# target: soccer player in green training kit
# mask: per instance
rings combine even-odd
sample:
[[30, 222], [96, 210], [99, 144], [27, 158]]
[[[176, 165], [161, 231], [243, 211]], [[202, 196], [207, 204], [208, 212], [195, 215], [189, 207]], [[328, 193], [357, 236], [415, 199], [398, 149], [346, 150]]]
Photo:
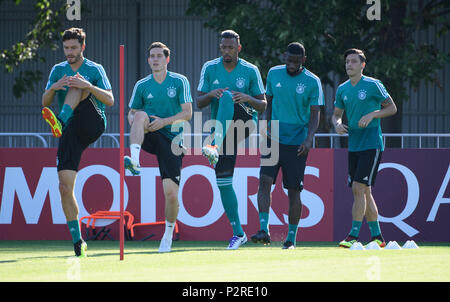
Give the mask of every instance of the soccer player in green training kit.
[[[51, 127], [53, 135], [60, 138], [57, 153], [57, 167], [61, 200], [63, 209], [72, 238], [76, 256], [85, 257], [87, 246], [81, 236], [78, 218], [78, 206], [74, 196], [74, 189], [78, 168], [83, 151], [100, 137], [106, 127], [105, 105], [112, 106], [114, 101], [110, 83], [103, 67], [99, 64], [84, 58], [83, 53], [85, 46], [85, 31], [80, 28], [71, 28], [63, 32], [63, 49], [67, 60], [53, 66], [42, 99], [42, 116]], [[56, 95], [60, 110], [57, 117], [49, 107]]]
[[[339, 243], [339, 246], [349, 248], [354, 243], [358, 241], [359, 233], [362, 222], [365, 217], [370, 229], [371, 239], [381, 247], [386, 245], [381, 232], [378, 219], [378, 211], [371, 189], [374, 185], [382, 153], [384, 149], [381, 130], [380, 119], [396, 114], [397, 109], [395, 104], [383, 85], [379, 80], [362, 75], [366, 64], [366, 58], [364, 52], [358, 49], [350, 49], [344, 52], [345, 67], [349, 79], [337, 88], [334, 113], [331, 119], [338, 134], [348, 133], [348, 184], [352, 189], [354, 200], [352, 210], [352, 226], [348, 237]], [[348, 120], [348, 125], [343, 124], [342, 119], [345, 110]]]
[[250, 238], [254, 243], [270, 243], [270, 237], [268, 221], [271, 202], [271, 188], [274, 183], [281, 167], [283, 175], [283, 186], [288, 192], [289, 205], [288, 220], [288, 233], [282, 248], [287, 249], [295, 249], [297, 230], [301, 215], [302, 205], [300, 194], [303, 188], [304, 172], [309, 151], [312, 146], [314, 135], [319, 125], [320, 106], [324, 105], [324, 99], [321, 81], [317, 76], [303, 66], [306, 60], [305, 47], [297, 41], [289, 44], [284, 55], [285, 64], [273, 67], [268, 72], [266, 87], [266, 95], [268, 104], [266, 115], [270, 127], [273, 121], [279, 122], [279, 133], [268, 132], [268, 144], [279, 144], [279, 152], [278, 161], [272, 165], [264, 165], [261, 160], [259, 187], [257, 196], [260, 224], [260, 230]]
[[[229, 242], [227, 249], [233, 250], [247, 242], [247, 237], [241, 226], [238, 210], [238, 201], [232, 183], [237, 153], [238, 137], [242, 140], [248, 137], [251, 131], [256, 125], [258, 112], [263, 113], [266, 107], [266, 102], [264, 94], [264, 88], [258, 67], [238, 57], [241, 47], [239, 34], [231, 30], [226, 30], [221, 33], [220, 40], [220, 49], [222, 56], [207, 62], [202, 67], [197, 95], [197, 104], [200, 109], [210, 105], [211, 109], [211, 119], [217, 120], [213, 131], [214, 137], [213, 145], [206, 145], [201, 151], [215, 167], [216, 180], [220, 193], [223, 206], [232, 227], [233, 235]], [[237, 121], [245, 123], [246, 127], [231, 127], [232, 122]]]
[[128, 116], [128, 121], [131, 126], [130, 135], [130, 149], [131, 157], [125, 156], [125, 168], [135, 175], [140, 175], [139, 157], [141, 148], [146, 152], [156, 155], [162, 180], [165, 202], [165, 231], [160, 243], [159, 253], [171, 252], [173, 232], [179, 209], [178, 194], [183, 154], [182, 153], [182, 145], [183, 125], [184, 121], [190, 120], [192, 115], [192, 99], [189, 82], [185, 76], [167, 70], [167, 66], [170, 60], [170, 49], [164, 44], [160, 42], [153, 42], [148, 49], [148, 60], [152, 73], [136, 83], [129, 104], [130, 110]]

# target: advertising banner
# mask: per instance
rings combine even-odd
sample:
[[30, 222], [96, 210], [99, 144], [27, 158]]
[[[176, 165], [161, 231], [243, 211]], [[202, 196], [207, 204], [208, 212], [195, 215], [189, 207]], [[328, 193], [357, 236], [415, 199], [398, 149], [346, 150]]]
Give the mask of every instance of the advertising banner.
[[[392, 149], [384, 151], [373, 193], [380, 213], [380, 225], [386, 240], [450, 241], [450, 187], [450, 149]], [[56, 149], [46, 149], [5, 148], [0, 150], [0, 240], [71, 240], [61, 203], [56, 165]], [[301, 194], [303, 209], [297, 239], [301, 241], [337, 241], [345, 238], [351, 226], [352, 191], [347, 185], [347, 150], [315, 149], [310, 151], [305, 172], [304, 189]], [[186, 155], [183, 160], [183, 168], [180, 181], [178, 226], [181, 240], [228, 240], [233, 234], [223, 209], [214, 171], [202, 155]], [[120, 182], [119, 167], [120, 161], [118, 149], [106, 149], [90, 148], [83, 154], [75, 186], [75, 197], [78, 202], [80, 218], [101, 210], [120, 211]], [[134, 223], [164, 221], [164, 195], [156, 157], [141, 151], [141, 176], [125, 176], [125, 210], [134, 215]], [[238, 157], [234, 174], [233, 185], [238, 199], [240, 220], [245, 232], [250, 236], [259, 229], [257, 198], [260, 159], [258, 155], [247, 155]], [[288, 203], [287, 190], [283, 189], [281, 172], [272, 189], [272, 205], [269, 218], [272, 241], [283, 241], [286, 235], [288, 226]], [[154, 233], [150, 240], [160, 240], [164, 230], [163, 225], [135, 227], [135, 241]], [[105, 227], [112, 238], [119, 239], [119, 226], [116, 220], [96, 220], [97, 231]], [[370, 240], [367, 224], [363, 223], [360, 240]], [[85, 219], [82, 224], [82, 234], [86, 232]]]
[[[383, 152], [375, 184], [372, 188], [372, 194], [376, 202], [379, 214], [380, 226], [386, 241], [404, 241], [408, 240], [423, 241], [450, 241], [450, 149], [388, 149]], [[343, 240], [351, 230], [351, 212], [353, 197], [351, 188], [347, 187], [347, 150], [337, 149], [334, 154], [335, 171], [334, 182], [334, 241]], [[364, 221], [359, 239], [368, 241], [371, 236], [367, 225]]]

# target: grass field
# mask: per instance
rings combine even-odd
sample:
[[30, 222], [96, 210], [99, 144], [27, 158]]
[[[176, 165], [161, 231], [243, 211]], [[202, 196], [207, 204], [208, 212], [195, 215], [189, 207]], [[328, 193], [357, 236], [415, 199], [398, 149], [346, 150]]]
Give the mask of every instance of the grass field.
[[242, 282], [343, 281], [450, 281], [450, 243], [418, 243], [420, 248], [412, 250], [376, 250], [354, 251], [336, 247], [336, 243], [298, 242], [295, 250], [281, 250], [281, 242], [274, 242], [269, 246], [265, 246], [249, 243], [234, 252], [225, 250], [226, 242], [192, 242], [182, 241], [174, 242], [172, 252], [165, 254], [158, 254], [159, 241], [135, 242], [125, 241], [125, 259], [119, 262], [119, 243], [115, 241], [88, 241], [88, 257], [81, 259], [73, 257], [72, 243], [68, 241], [0, 241], [0, 282], [12, 281], [108, 281], [219, 282]]

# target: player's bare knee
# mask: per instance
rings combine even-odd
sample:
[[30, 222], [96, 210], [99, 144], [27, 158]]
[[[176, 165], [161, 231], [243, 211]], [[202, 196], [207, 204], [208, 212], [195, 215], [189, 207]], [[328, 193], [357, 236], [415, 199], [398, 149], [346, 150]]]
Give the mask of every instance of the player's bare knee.
[[59, 185], [59, 189], [61, 196], [65, 197], [66, 196], [71, 196], [73, 193], [73, 186], [64, 183], [60, 183]]
[[360, 196], [365, 194], [367, 186], [365, 184], [354, 181], [353, 180], [352, 187], [352, 191], [354, 195]]
[[88, 91], [84, 90], [82, 90], [81, 96], [81, 100], [85, 100], [89, 95], [90, 93]]
[[65, 104], [67, 104], [71, 106], [73, 110], [74, 108], [78, 106], [79, 103], [82, 99], [82, 89], [77, 88], [73, 87], [70, 87], [65, 98]]
[[177, 204], [178, 202], [178, 192], [174, 190], [170, 190], [164, 193], [166, 201], [172, 204]]
[[140, 121], [144, 120], [149, 117], [148, 116], [146, 112], [142, 111], [138, 111], [135, 113], [135, 117], [134, 119], [138, 121]]
[[68, 90], [66, 97], [69, 96], [77, 96], [81, 97], [83, 90], [79, 88], [74, 87], [70, 87]]
[[143, 111], [137, 111], [134, 116], [133, 124], [134, 123], [141, 124], [143, 125], [149, 121], [149, 119], [147, 113]]

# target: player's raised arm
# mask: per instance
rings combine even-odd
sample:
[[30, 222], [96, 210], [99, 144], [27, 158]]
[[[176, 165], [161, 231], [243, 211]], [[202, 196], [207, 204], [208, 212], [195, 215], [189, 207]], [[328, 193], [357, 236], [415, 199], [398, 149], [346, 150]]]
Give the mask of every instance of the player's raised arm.
[[[44, 92], [42, 98], [42, 107], [46, 107], [50, 106], [53, 101], [56, 91], [61, 90], [66, 90], [68, 89], [64, 87], [66, 86], [70, 86], [68, 81], [69, 77], [65, 75], [63, 77], [54, 83], [51, 83], [50, 79], [49, 81], [49, 85], [50, 85]], [[51, 73], [50, 78], [52, 78], [52, 74]]]
[[239, 92], [232, 92], [233, 100], [236, 103], [247, 103], [253, 107], [258, 113], [262, 113], [266, 110], [267, 104], [266, 98], [265, 97], [265, 93], [254, 96]]
[[[87, 244], [81, 236], [77, 201], [74, 191], [79, 166], [84, 150], [101, 136], [106, 127], [106, 117], [104, 111], [105, 104], [110, 106], [114, 103], [109, 81], [101, 65], [85, 58], [83, 54], [86, 46], [85, 41], [86, 34], [82, 28], [71, 28], [64, 31], [62, 39], [65, 61], [55, 64], [50, 73], [49, 79], [42, 97], [42, 116], [49, 125], [54, 136], [60, 139], [57, 152], [57, 161], [58, 183], [61, 203], [73, 243], [75, 255], [79, 257], [86, 257]], [[57, 96], [59, 111], [58, 116], [48, 107]], [[101, 77], [101, 82], [97, 81]]]
[[149, 131], [155, 131], [172, 124], [190, 120], [192, 116], [192, 103], [183, 103], [185, 104], [181, 104], [181, 112], [169, 117], [163, 118], [154, 115], [150, 115], [151, 121], [147, 127], [145, 128]]
[[196, 100], [197, 106], [200, 110], [201, 109], [209, 105], [214, 98], [219, 99], [221, 98], [224, 92], [225, 91], [229, 89], [227, 88], [219, 88], [213, 90], [206, 93], [201, 91], [197, 91], [197, 96]]
[[70, 87], [74, 87], [76, 88], [83, 89], [94, 95], [98, 100], [108, 106], [113, 106], [114, 104], [114, 97], [111, 89], [103, 89], [99, 87], [92, 84], [84, 78], [81, 74], [77, 73], [74, 77], [69, 78], [68, 82]]
[[152, 71], [148, 76], [140, 80], [135, 84], [129, 106], [128, 120], [131, 126], [130, 133], [130, 156], [124, 156], [124, 167], [133, 175], [140, 175], [140, 157], [141, 149], [156, 156], [161, 175], [165, 200], [165, 230], [159, 246], [158, 252], [162, 253], [171, 252], [173, 232], [176, 227], [176, 223], [179, 207], [178, 196], [183, 154], [174, 152], [173, 146], [183, 149], [183, 123], [177, 127], [172, 127], [176, 122], [189, 120], [192, 115], [192, 99], [188, 79], [183, 75], [166, 70], [170, 59], [170, 49], [164, 44], [160, 42], [153, 42], [148, 49], [148, 56], [147, 61]]

